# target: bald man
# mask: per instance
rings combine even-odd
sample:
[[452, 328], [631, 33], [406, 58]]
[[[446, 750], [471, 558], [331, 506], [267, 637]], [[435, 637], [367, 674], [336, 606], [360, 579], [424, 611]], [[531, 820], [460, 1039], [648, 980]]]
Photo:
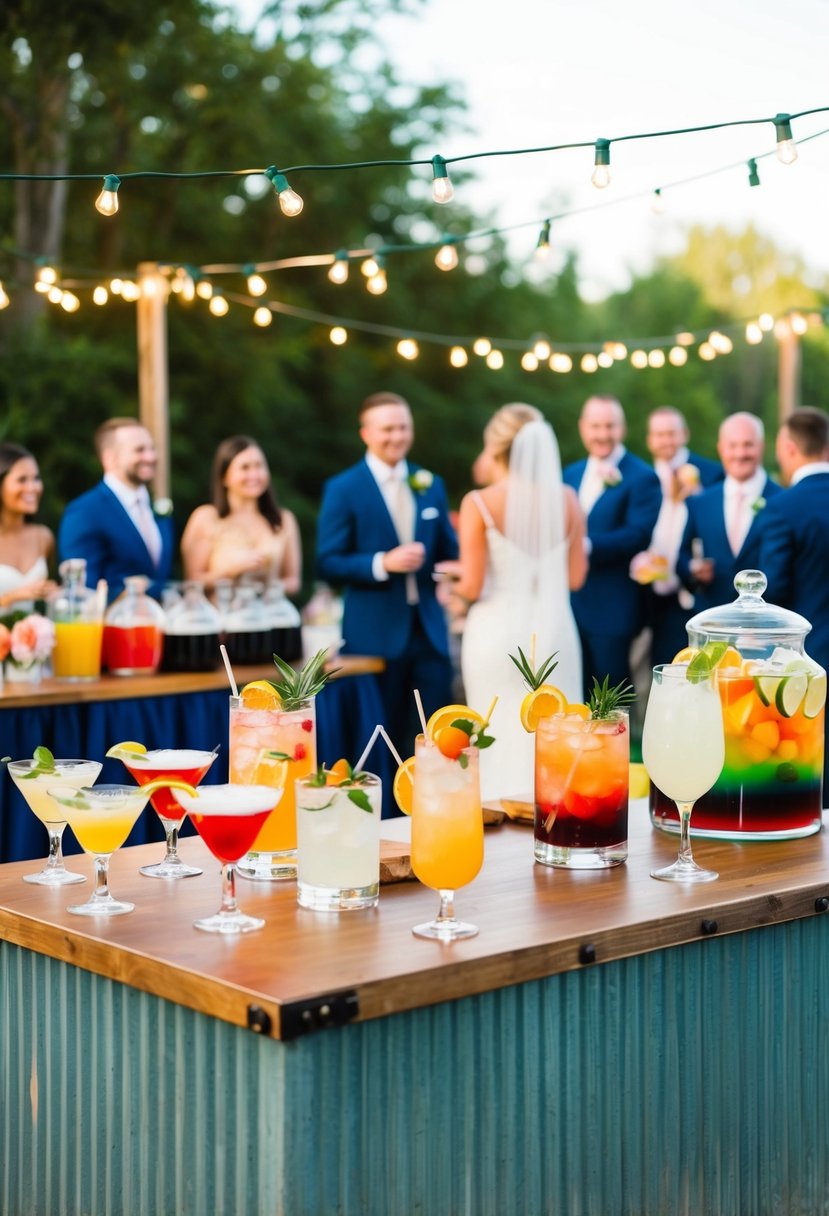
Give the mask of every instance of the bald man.
[[608, 675], [612, 684], [631, 682], [629, 646], [643, 625], [641, 590], [628, 575], [631, 559], [649, 544], [661, 504], [660, 480], [646, 462], [626, 451], [623, 443], [627, 426], [621, 404], [611, 396], [593, 396], [584, 403], [579, 420], [579, 433], [588, 456], [564, 469], [564, 481], [576, 490], [587, 519], [586, 547], [590, 568], [583, 587], [572, 594], [573, 609], [582, 642], [586, 694], [595, 676], [600, 682]]
[[694, 595], [696, 612], [735, 600], [734, 577], [740, 570], [759, 568], [765, 506], [780, 490], [780, 486], [769, 478], [762, 466], [764, 451], [764, 430], [762, 421], [751, 413], [739, 412], [725, 418], [719, 428], [717, 451], [726, 474], [724, 481], [706, 490], [702, 495], [688, 499], [688, 518], [677, 563], [677, 572], [683, 583]]

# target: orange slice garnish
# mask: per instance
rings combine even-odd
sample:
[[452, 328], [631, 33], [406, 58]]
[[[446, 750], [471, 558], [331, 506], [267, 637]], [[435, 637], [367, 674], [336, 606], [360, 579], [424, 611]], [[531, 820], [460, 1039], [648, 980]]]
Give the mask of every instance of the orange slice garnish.
[[414, 784], [414, 775], [415, 757], [410, 757], [398, 767], [393, 784], [393, 795], [398, 808], [406, 815], [412, 815]]
[[277, 709], [281, 704], [281, 698], [271, 683], [267, 680], [256, 680], [244, 686], [241, 692], [241, 699], [243, 706], [247, 709]]
[[565, 712], [567, 708], [567, 698], [561, 690], [551, 685], [543, 684], [536, 689], [532, 690], [524, 697], [520, 709], [520, 719], [523, 727], [529, 733], [535, 732], [539, 721], [560, 712]]

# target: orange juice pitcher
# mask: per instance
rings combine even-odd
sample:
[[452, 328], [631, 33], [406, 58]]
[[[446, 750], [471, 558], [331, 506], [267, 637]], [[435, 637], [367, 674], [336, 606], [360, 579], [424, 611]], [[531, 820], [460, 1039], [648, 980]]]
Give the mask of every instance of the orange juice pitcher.
[[56, 641], [52, 656], [53, 671], [55, 678], [70, 681], [94, 680], [100, 676], [105, 598], [98, 595], [86, 586], [86, 560], [74, 557], [61, 563], [58, 571], [63, 583], [51, 597], [47, 605], [47, 615], [55, 623]]

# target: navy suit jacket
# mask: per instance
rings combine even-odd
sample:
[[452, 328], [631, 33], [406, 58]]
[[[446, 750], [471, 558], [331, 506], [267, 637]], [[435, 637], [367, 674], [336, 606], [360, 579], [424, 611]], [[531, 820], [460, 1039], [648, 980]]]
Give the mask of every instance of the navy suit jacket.
[[[373, 654], [390, 659], [401, 657], [410, 638], [413, 612], [406, 600], [406, 575], [392, 572], [386, 581], [377, 581], [372, 574], [372, 559], [377, 552], [385, 552], [401, 544], [380, 489], [365, 460], [361, 462], [330, 479], [324, 487], [317, 532], [317, 573], [323, 580], [345, 588], [343, 626], [344, 652]], [[436, 585], [432, 575], [435, 563], [458, 557], [457, 538], [449, 520], [446, 492], [442, 481], [435, 476], [430, 488], [414, 493], [416, 510], [415, 539], [426, 547], [425, 562], [416, 574], [419, 596], [416, 612], [433, 647], [442, 655], [449, 654], [445, 613], [436, 598]], [[408, 463], [410, 475], [419, 467]]]
[[161, 534], [162, 548], [159, 564], [155, 566], [142, 537], [125, 508], [105, 482], [101, 481], [94, 487], [68, 504], [63, 515], [58, 532], [58, 559], [82, 558], [87, 562], [86, 585], [94, 588], [101, 577], [107, 580], [110, 601], [123, 591], [125, 576], [145, 575], [152, 581], [148, 589], [151, 595], [160, 598], [162, 585], [170, 576], [174, 552], [172, 519], [168, 517], [155, 516]]
[[769, 601], [798, 612], [809, 620], [813, 627], [805, 642], [806, 652], [824, 667], [829, 666], [829, 473], [814, 473], [777, 495], [765, 510], [758, 568], [764, 572], [768, 580], [766, 597]]
[[[740, 552], [736, 556], [732, 553], [726, 530], [724, 510], [724, 483], [718, 483], [701, 494], [687, 499], [688, 519], [681, 544], [677, 565], [679, 579], [695, 594], [695, 612], [732, 602], [736, 597], [733, 578], [742, 569], [759, 569], [761, 536], [764, 529], [767, 506], [756, 512]], [[701, 539], [704, 557], [713, 559], [715, 563], [714, 579], [708, 584], [697, 583], [690, 570], [690, 563], [693, 557], [693, 542], [695, 538]], [[768, 503], [781, 491], [781, 487], [767, 477], [761, 495]]]
[[[571, 595], [576, 622], [583, 631], [632, 637], [641, 626], [642, 606], [640, 587], [629, 578], [629, 563], [637, 553], [648, 548], [662, 501], [661, 485], [656, 474], [648, 464], [627, 451], [617, 466], [622, 478], [617, 485], [605, 488], [587, 516], [587, 533], [591, 542], [588, 576], [582, 588]], [[578, 492], [588, 461], [584, 459], [564, 468], [563, 480]]]

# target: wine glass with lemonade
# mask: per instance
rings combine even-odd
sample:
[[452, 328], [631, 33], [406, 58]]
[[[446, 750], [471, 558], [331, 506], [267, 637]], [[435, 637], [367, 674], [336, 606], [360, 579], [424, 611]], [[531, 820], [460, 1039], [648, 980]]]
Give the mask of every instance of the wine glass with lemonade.
[[[196, 920], [193, 925], [202, 931], [227, 935], [243, 933], [261, 929], [265, 923], [264, 919], [245, 914], [237, 906], [235, 891], [235, 864], [248, 852], [267, 819], [283, 796], [284, 786], [226, 784], [203, 787], [200, 791], [176, 789], [176, 796], [194, 824], [205, 844], [222, 865], [222, 900], [220, 910], [214, 915]], [[284, 783], [288, 767], [287, 762], [282, 762], [281, 774]]]
[[644, 764], [652, 781], [666, 795], [676, 802], [680, 820], [680, 842], [677, 860], [669, 866], [652, 871], [650, 876], [664, 881], [685, 882], [705, 882], [717, 879], [717, 872], [699, 866], [693, 858], [690, 837], [690, 821], [694, 803], [714, 785], [721, 773], [725, 757], [724, 727], [720, 699], [716, 685], [716, 673], [707, 654], [702, 652], [687, 665], [663, 664], [655, 667], [644, 722], [642, 748]]
[[71, 790], [63, 786], [49, 786], [49, 793], [60, 805], [74, 833], [85, 852], [93, 857], [95, 866], [95, 887], [89, 900], [82, 904], [69, 906], [68, 911], [77, 915], [94, 916], [110, 916], [126, 914], [134, 910], [134, 903], [114, 899], [109, 888], [109, 861], [112, 854], [123, 845], [149, 798], [163, 783], [195, 793], [194, 788], [183, 782], [168, 778], [162, 778], [157, 782], [142, 786], [107, 784]]
[[73, 790], [94, 783], [102, 767], [98, 762], [76, 759], [55, 759], [47, 747], [37, 747], [31, 760], [10, 761], [8, 768], [15, 785], [24, 797], [29, 808], [44, 825], [49, 836], [49, 856], [45, 867], [36, 873], [25, 875], [23, 881], [30, 883], [49, 886], [74, 884], [86, 881], [86, 875], [66, 870], [62, 850], [62, 839], [67, 821], [64, 811], [50, 792], [51, 787], [59, 785]]
[[[134, 780], [140, 785], [146, 785], [163, 777], [175, 778], [194, 787], [199, 785], [215, 760], [218, 748], [211, 752], [193, 749], [154, 749], [148, 751], [144, 745], [136, 742], [124, 742], [110, 748], [106, 755], [121, 760]], [[173, 796], [170, 786], [158, 786], [149, 800], [164, 827], [166, 844], [165, 855], [161, 861], [140, 867], [139, 873], [148, 877], [177, 879], [200, 875], [203, 871], [199, 868], [184, 862], [178, 853], [178, 837], [185, 811]]]

